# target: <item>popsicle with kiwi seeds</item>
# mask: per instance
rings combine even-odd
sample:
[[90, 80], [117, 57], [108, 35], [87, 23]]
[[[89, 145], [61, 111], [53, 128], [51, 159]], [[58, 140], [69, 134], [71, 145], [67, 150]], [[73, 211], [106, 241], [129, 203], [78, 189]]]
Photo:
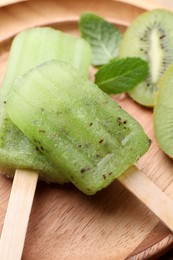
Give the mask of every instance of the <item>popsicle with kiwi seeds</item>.
[[[38, 177], [47, 182], [54, 182], [62, 184], [69, 181], [63, 174], [59, 167], [53, 165], [43, 154], [38, 151], [37, 147], [33, 144], [29, 140], [12, 122], [8, 117], [6, 107], [8, 94], [12, 86], [13, 81], [34, 66], [48, 59], [54, 59], [66, 61], [75, 67], [80, 69], [84, 77], [88, 78], [91, 55], [90, 46], [84, 40], [62, 32], [51, 28], [36, 28], [28, 29], [18, 34], [15, 38], [12, 43], [7, 69], [2, 85], [2, 89], [0, 95], [0, 107], [1, 111], [0, 116], [0, 166], [1, 170], [10, 176], [14, 176], [12, 188], [1, 237], [0, 250], [0, 258], [5, 260], [10, 259], [20, 259], [23, 248], [28, 221], [33, 199]], [[7, 246], [10, 245], [10, 250]]]
[[15, 38], [12, 44], [7, 70], [3, 81], [0, 99], [1, 110], [0, 119], [0, 168], [10, 175], [14, 175], [14, 170], [19, 168], [26, 169], [38, 170], [40, 178], [49, 182], [54, 182], [63, 183], [68, 181], [63, 175], [58, 167], [56, 167], [46, 159], [30, 141], [23, 134], [23, 133], [16, 128], [9, 118], [6, 112], [6, 106], [8, 93], [14, 80], [32, 67], [48, 59], [56, 59], [66, 61], [70, 63], [75, 67], [79, 68], [84, 77], [88, 77], [88, 74], [91, 57], [89, 45], [82, 39], [74, 37], [70, 35], [54, 29], [44, 27], [46, 28], [35, 28], [26, 30], [18, 34]]
[[39, 65], [34, 69], [24, 75], [16, 81], [11, 90], [7, 105], [10, 118], [19, 128], [48, 159], [50, 159], [77, 188], [89, 195], [95, 194], [99, 190], [107, 186], [117, 177], [123, 173], [143, 155], [149, 147], [149, 140], [143, 129], [136, 120], [119, 107], [108, 95], [104, 93], [95, 85], [87, 79], [83, 77], [77, 69], [66, 63], [53, 60]]

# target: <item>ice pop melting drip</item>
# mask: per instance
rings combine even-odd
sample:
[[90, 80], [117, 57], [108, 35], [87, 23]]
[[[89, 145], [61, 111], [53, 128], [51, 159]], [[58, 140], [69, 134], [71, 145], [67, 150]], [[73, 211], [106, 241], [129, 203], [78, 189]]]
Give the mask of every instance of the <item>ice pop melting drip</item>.
[[115, 178], [122, 174], [146, 152], [149, 146], [149, 140], [139, 123], [134, 119], [117, 104], [106, 94], [101, 91], [98, 87], [81, 75], [79, 71], [67, 63], [50, 60], [38, 66], [15, 81], [7, 102], [8, 112], [11, 119], [20, 129], [38, 148], [43, 153], [52, 161], [75, 186], [86, 194], [91, 195], [110, 184]]

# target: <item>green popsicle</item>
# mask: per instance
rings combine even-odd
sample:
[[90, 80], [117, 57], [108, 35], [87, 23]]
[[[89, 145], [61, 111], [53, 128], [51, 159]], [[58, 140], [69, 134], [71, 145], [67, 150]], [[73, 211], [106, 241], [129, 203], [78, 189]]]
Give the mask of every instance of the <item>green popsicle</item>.
[[16, 81], [11, 90], [8, 101], [8, 112], [11, 119], [38, 148], [42, 152], [56, 165], [58, 166], [66, 177], [82, 191], [90, 196], [110, 184], [114, 179], [123, 173], [147, 151], [150, 142], [139, 123], [122, 109], [106, 94], [101, 91], [98, 87], [80, 75], [79, 71], [72, 67], [66, 63], [54, 61], [49, 61], [38, 66]]
[[39, 152], [36, 146], [29, 141], [23, 134], [23, 133], [16, 128], [7, 115], [6, 106], [8, 93], [14, 80], [21, 75], [36, 65], [48, 59], [53, 59], [62, 60], [68, 62], [75, 67], [80, 69], [81, 73], [87, 78], [91, 57], [91, 53], [89, 45], [82, 39], [74, 37], [68, 34], [53, 29], [44, 27], [46, 28], [35, 28], [26, 30], [18, 34], [15, 38], [12, 44], [7, 70], [3, 81], [0, 102], [1, 113], [0, 114], [0, 165], [1, 169], [9, 170], [13, 170], [17, 168], [29, 169], [33, 169], [39, 172], [41, 178], [49, 182], [57, 182], [62, 183], [67, 182], [67, 178], [64, 177], [59, 168], [56, 167]]

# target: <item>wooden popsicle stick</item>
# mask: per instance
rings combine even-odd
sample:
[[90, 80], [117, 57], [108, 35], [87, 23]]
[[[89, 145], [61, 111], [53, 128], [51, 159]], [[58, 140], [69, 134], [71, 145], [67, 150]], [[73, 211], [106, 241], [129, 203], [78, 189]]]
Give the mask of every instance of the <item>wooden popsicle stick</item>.
[[30, 214], [36, 187], [38, 178], [38, 173], [33, 171], [23, 170], [16, 170], [14, 178], [11, 192], [5, 219], [1, 236], [0, 245], [0, 260], [20, 260], [22, 255], [24, 244]]
[[173, 201], [164, 193], [149, 179], [138, 169], [134, 166], [131, 166], [125, 173], [119, 177], [118, 178], [119, 182], [121, 182], [125, 188], [126, 188], [133, 194], [151, 210], [172, 232], [173, 230]]

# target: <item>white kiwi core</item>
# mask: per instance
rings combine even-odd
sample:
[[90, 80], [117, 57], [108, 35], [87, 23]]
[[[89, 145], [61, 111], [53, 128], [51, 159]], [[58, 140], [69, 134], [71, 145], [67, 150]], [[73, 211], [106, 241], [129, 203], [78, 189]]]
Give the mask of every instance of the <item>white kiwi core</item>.
[[158, 33], [157, 29], [153, 29], [150, 35], [150, 48], [148, 53], [150, 62], [150, 65], [151, 79], [153, 83], [157, 83], [158, 80], [160, 75], [160, 69], [162, 66], [162, 62], [164, 57], [164, 53], [163, 50], [160, 45], [160, 41], [159, 32]]

